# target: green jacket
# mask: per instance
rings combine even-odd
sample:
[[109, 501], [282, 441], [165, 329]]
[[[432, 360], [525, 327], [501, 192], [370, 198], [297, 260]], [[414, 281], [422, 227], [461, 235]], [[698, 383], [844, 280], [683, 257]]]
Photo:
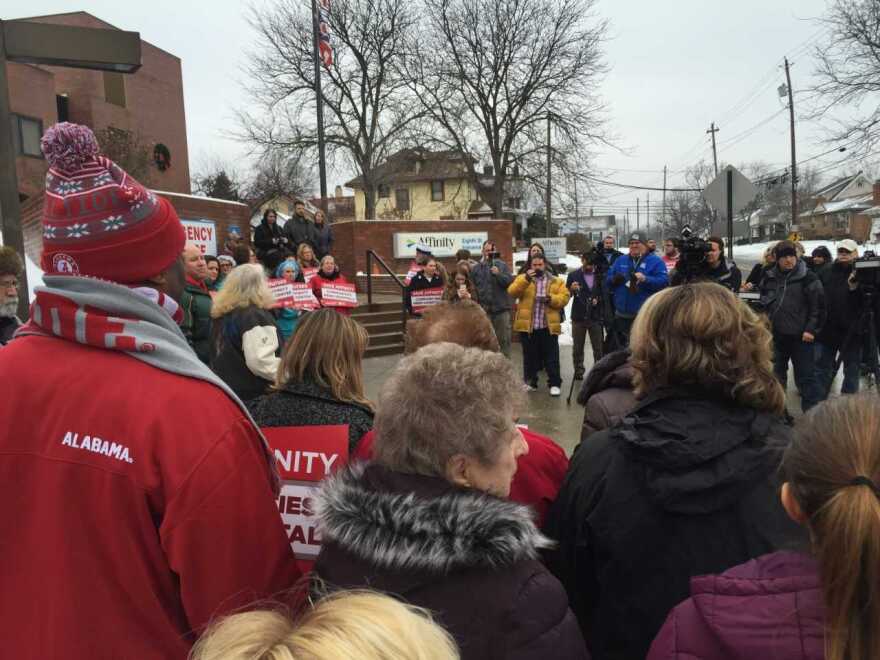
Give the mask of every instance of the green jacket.
[[185, 289], [181, 299], [181, 305], [183, 313], [183, 320], [181, 324], [181, 328], [188, 342], [193, 348], [200, 360], [206, 364], [210, 362], [211, 314], [212, 299], [208, 291], [191, 279], [187, 277]]

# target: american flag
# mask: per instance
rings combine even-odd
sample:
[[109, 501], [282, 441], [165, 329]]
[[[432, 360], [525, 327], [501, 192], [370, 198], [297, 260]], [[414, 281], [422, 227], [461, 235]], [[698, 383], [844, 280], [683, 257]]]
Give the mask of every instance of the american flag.
[[330, 40], [330, 25], [329, 20], [330, 0], [318, 0], [319, 24], [319, 48], [320, 56], [325, 67], [330, 67], [333, 63], [333, 49]]

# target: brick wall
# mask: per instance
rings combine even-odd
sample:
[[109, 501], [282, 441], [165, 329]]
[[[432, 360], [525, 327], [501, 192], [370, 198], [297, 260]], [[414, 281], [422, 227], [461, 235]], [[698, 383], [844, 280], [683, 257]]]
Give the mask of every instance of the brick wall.
[[[172, 167], [163, 172], [152, 165], [148, 179], [141, 182], [155, 189], [187, 194], [191, 192], [181, 65], [180, 59], [142, 40], [142, 66], [136, 73], [124, 75], [125, 108], [105, 101], [103, 72], [61, 67], [23, 66], [16, 70], [10, 64], [10, 97], [13, 110], [22, 105], [39, 106], [42, 110], [39, 116], [44, 119], [44, 130], [57, 120], [55, 94], [68, 94], [70, 121], [89, 125], [95, 132], [110, 126], [134, 132], [151, 151], [156, 142], [165, 144], [171, 152]], [[31, 18], [30, 21], [81, 27], [114, 29], [111, 25], [85, 12], [62, 14]], [[23, 172], [22, 181], [30, 180], [29, 172]], [[37, 191], [22, 188], [22, 192], [29, 195]]]
[[[354, 282], [356, 272], [367, 272], [366, 251], [371, 248], [398, 274], [406, 274], [413, 258], [395, 259], [393, 255], [393, 234], [397, 232], [487, 232], [490, 240], [497, 242], [503, 258], [512, 268], [512, 221], [504, 220], [436, 221], [354, 221], [340, 222], [332, 224], [334, 236], [334, 254], [344, 275]], [[455, 266], [454, 257], [438, 259], [448, 270]]]

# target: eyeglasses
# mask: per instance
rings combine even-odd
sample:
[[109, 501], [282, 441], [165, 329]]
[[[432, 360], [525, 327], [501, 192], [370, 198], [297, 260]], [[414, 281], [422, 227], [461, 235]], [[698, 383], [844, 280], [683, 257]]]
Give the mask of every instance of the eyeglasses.
[[11, 280], [0, 280], [0, 289], [18, 289], [19, 283], [15, 278]]

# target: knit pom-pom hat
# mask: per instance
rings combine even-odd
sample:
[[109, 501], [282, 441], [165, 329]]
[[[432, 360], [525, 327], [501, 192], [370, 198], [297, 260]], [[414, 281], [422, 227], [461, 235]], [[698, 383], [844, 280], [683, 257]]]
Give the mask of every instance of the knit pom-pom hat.
[[57, 124], [47, 130], [41, 141], [41, 147], [48, 164], [43, 221], [43, 248], [41, 264], [46, 274], [82, 275], [96, 277], [124, 284], [138, 284], [167, 270], [181, 254], [185, 240], [184, 231], [176, 212], [168, 201], [150, 192], [112, 161], [101, 155], [95, 136], [88, 127], [65, 122]]

